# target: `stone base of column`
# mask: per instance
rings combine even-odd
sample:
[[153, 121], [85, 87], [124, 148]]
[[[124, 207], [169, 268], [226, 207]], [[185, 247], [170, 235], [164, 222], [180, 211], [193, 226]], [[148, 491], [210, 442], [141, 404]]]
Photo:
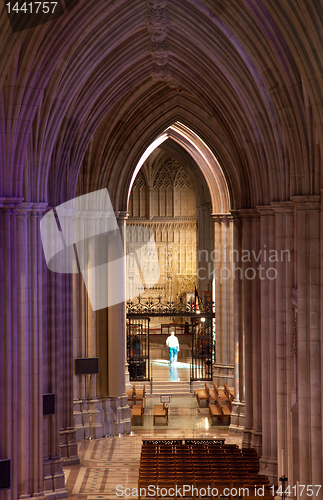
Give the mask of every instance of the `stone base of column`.
[[28, 494], [26, 495], [21, 495], [19, 496], [19, 500], [37, 499], [38, 500], [46, 500], [46, 497], [43, 492], [38, 492], [40, 493], [34, 493], [32, 496]]
[[76, 428], [69, 428], [71, 429], [60, 430], [60, 437], [61, 441], [60, 446], [61, 456], [65, 465], [63, 466], [76, 464], [80, 463], [80, 458], [79, 460], [78, 453], [76, 435]]
[[218, 363], [215, 363], [213, 367], [213, 379], [217, 386], [222, 387], [223, 387], [224, 383], [225, 383], [231, 388], [235, 387], [234, 386], [234, 365], [226, 365]]
[[85, 429], [85, 432], [89, 438], [96, 439], [106, 436], [106, 427], [104, 421], [102, 405], [101, 401], [97, 399], [89, 400], [87, 403], [88, 408], [87, 412], [84, 412], [84, 417], [87, 413], [87, 424], [84, 425]]
[[237, 401], [233, 401], [232, 407], [231, 422], [229, 428], [229, 434], [242, 434], [244, 429], [245, 419], [245, 407], [244, 403]]
[[84, 439], [85, 438], [85, 434], [83, 416], [83, 401], [81, 400], [74, 400], [73, 403], [73, 409], [75, 425], [76, 435], [76, 441], [80, 441]]
[[262, 433], [253, 429], [244, 429], [243, 432], [242, 448], [255, 448], [259, 456], [261, 456], [262, 452]]
[[125, 395], [120, 398], [111, 398], [111, 407], [113, 411], [114, 417], [114, 426], [113, 435], [123, 434], [131, 432], [131, 420], [130, 409], [127, 403], [127, 396]]
[[252, 433], [251, 447], [256, 449], [259, 457], [260, 456], [262, 455], [262, 433], [261, 431], [257, 431], [253, 429], [251, 433]]
[[110, 398], [106, 398], [101, 400], [102, 406], [105, 425], [106, 431], [106, 436], [111, 436], [113, 435], [114, 427], [114, 414], [111, 405], [111, 400]]
[[253, 446], [251, 446], [252, 438], [252, 429], [248, 429], [244, 428], [243, 431], [243, 437], [242, 444], [242, 448], [249, 448]]
[[127, 402], [127, 397], [125, 395], [120, 398], [103, 398], [96, 400], [78, 400], [74, 401], [75, 429], [76, 440], [80, 441], [84, 439], [93, 439], [127, 433], [131, 433], [131, 412]]
[[268, 478], [270, 483], [273, 484], [277, 484], [278, 480], [278, 465], [277, 458], [275, 459], [268, 457], [263, 457], [265, 456], [261, 457], [259, 461], [260, 465], [260, 474], [264, 474], [269, 477]]
[[55, 500], [61, 498], [67, 498], [67, 491], [65, 487], [65, 477], [64, 473], [62, 469], [63, 463], [61, 459], [58, 456], [57, 459], [49, 459], [44, 462], [44, 495], [47, 500]]

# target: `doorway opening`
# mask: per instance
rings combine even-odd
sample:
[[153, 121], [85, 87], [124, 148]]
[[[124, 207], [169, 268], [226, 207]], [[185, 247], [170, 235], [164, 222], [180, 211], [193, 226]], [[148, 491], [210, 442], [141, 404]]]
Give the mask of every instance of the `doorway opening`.
[[[227, 288], [225, 302], [231, 304], [232, 283], [216, 284], [223, 248], [225, 252], [234, 243], [229, 228], [225, 227], [226, 217], [230, 217], [230, 195], [224, 174], [218, 161], [205, 142], [187, 126], [177, 121], [165, 130], [145, 151], [133, 172], [128, 192], [128, 218], [126, 226], [139, 226], [139, 230], [132, 232], [129, 242], [127, 237], [127, 255], [135, 255], [137, 245], [149, 239], [152, 234], [155, 246], [152, 251], [147, 243], [147, 258], [140, 272], [139, 265], [127, 271], [129, 284], [139, 284], [137, 294], [128, 295], [135, 298], [139, 294], [140, 314], [149, 319], [148, 325], [131, 324], [135, 316], [130, 316], [133, 303], [129, 301], [127, 313], [128, 363], [142, 362], [140, 380], [154, 379], [153, 369], [158, 370], [156, 377], [162, 377], [166, 380], [213, 380], [221, 384], [223, 378], [228, 381], [233, 373], [233, 330], [230, 322], [230, 329], [215, 328], [214, 312], [208, 317], [191, 318], [182, 312], [176, 315], [170, 310], [167, 317], [162, 314], [151, 314], [150, 304], [182, 304], [185, 313], [191, 295], [197, 290], [199, 295], [214, 303], [218, 301], [220, 322], [227, 308], [223, 307], [222, 289]], [[186, 367], [186, 372], [170, 374], [169, 356], [166, 344], [167, 334], [172, 327], [176, 329], [176, 334], [183, 345], [178, 357], [179, 367]], [[147, 269], [155, 269], [160, 266], [160, 279], [140, 289], [140, 279], [147, 275]], [[136, 356], [143, 359], [131, 359], [131, 341], [129, 337], [135, 332], [142, 340], [144, 347], [138, 347]], [[136, 368], [131, 368], [130, 378], [134, 380]], [[215, 356], [215, 341], [218, 346], [218, 360]], [[185, 335], [185, 323], [190, 332]], [[146, 309], [141, 307], [143, 303], [148, 304]]]
[[[215, 307], [213, 301], [203, 302], [198, 296], [198, 302], [194, 301], [176, 304], [172, 303], [163, 304], [159, 298], [158, 304], [151, 301], [143, 301], [139, 298], [138, 302], [128, 303], [127, 322], [127, 357], [131, 381], [149, 381], [178, 382], [190, 382], [198, 380], [212, 381], [212, 367], [215, 362]], [[172, 331], [179, 342], [179, 353], [173, 361], [172, 356], [166, 342], [172, 335]]]

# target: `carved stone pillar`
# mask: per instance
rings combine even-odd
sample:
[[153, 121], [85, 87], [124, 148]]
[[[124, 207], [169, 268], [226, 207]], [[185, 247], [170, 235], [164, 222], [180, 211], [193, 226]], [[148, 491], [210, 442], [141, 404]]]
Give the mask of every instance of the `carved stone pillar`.
[[291, 477], [292, 471], [288, 471], [291, 458], [291, 442], [290, 438], [291, 434], [286, 431], [291, 428], [291, 401], [290, 397], [291, 391], [291, 381], [289, 376], [291, 372], [291, 361], [290, 350], [293, 320], [293, 314], [291, 300], [291, 293], [293, 285], [293, 206], [292, 202], [271, 203], [275, 213], [275, 262], [276, 276], [275, 280], [276, 292], [276, 323], [275, 327], [276, 333], [276, 390], [277, 412], [277, 444], [278, 466], [278, 477], [284, 474], [288, 477]]
[[260, 456], [261, 454], [261, 427], [262, 421], [261, 400], [259, 396], [261, 389], [260, 332], [260, 301], [259, 272], [256, 260], [259, 253], [259, 214], [253, 209], [239, 210], [242, 222], [242, 249], [240, 257], [241, 261], [240, 267], [235, 269], [235, 279], [239, 279], [238, 272], [242, 280], [242, 286], [243, 308], [242, 312], [245, 335], [245, 428], [243, 432], [243, 446], [246, 447], [252, 446], [256, 448]]
[[217, 384], [221, 386], [226, 383], [230, 386], [234, 386], [234, 332], [233, 309], [234, 305], [233, 298], [234, 294], [233, 265], [232, 261], [233, 239], [233, 217], [221, 214], [219, 215], [213, 214], [214, 226], [214, 250], [212, 253], [212, 260], [214, 263], [214, 281], [213, 285], [215, 292], [216, 314], [216, 360], [214, 370], [214, 378]]
[[3, 198], [0, 204], [5, 206], [0, 212], [1, 225], [0, 254], [4, 272], [1, 276], [0, 296], [3, 306], [0, 318], [0, 378], [1, 382], [0, 393], [0, 458], [11, 459], [11, 489], [0, 492], [0, 500], [8, 500], [34, 498], [45, 500], [43, 489], [43, 382], [42, 374], [43, 364], [42, 341], [42, 256], [40, 251], [40, 240], [39, 229], [31, 220], [30, 214], [33, 208], [43, 210], [43, 204], [22, 203], [23, 198]]
[[[111, 399], [111, 405], [115, 413], [115, 418], [117, 426], [117, 432], [130, 432], [131, 428], [131, 424], [127, 399], [125, 394], [126, 372], [128, 373], [128, 365], [126, 361], [126, 303], [123, 301], [108, 308], [108, 392]], [[116, 212], [117, 221], [123, 238], [124, 236], [125, 220], [127, 216], [127, 212]], [[120, 266], [120, 279], [125, 285], [126, 277], [126, 269], [124, 260], [124, 267]], [[114, 283], [109, 281], [109, 294], [114, 294]], [[114, 250], [108, 247], [108, 253]]]
[[[125, 392], [126, 349], [126, 307], [125, 302], [123, 302], [109, 307], [108, 312], [108, 375], [109, 397], [122, 397]], [[126, 212], [116, 213], [117, 220], [123, 235], [124, 233], [124, 221], [126, 216]], [[120, 265], [120, 280], [125, 283], [126, 277], [125, 272], [127, 270]], [[114, 283], [109, 282], [109, 294], [113, 294]]]
[[213, 269], [211, 255], [214, 247], [213, 224], [211, 214], [211, 205], [205, 205], [197, 208], [197, 249], [198, 253], [197, 266], [197, 286], [200, 293], [212, 288], [212, 275]]
[[277, 482], [277, 419], [276, 374], [276, 293], [275, 274], [276, 264], [269, 261], [272, 251], [275, 251], [275, 212], [271, 206], [262, 206], [256, 208], [260, 215], [260, 253], [258, 261], [261, 267], [259, 268], [260, 286], [261, 328], [261, 357], [262, 387], [261, 391], [262, 409], [262, 456], [260, 460], [261, 468], [262, 472], [266, 474], [272, 483]]
[[47, 293], [48, 303], [44, 315], [44, 393], [55, 393], [55, 414], [44, 418], [44, 434], [47, 438], [44, 442], [44, 489], [47, 498], [51, 500], [57, 498], [63, 498], [67, 497], [67, 492], [65, 488], [65, 481], [63, 469], [63, 461], [61, 457], [60, 438], [61, 419], [64, 401], [64, 390], [62, 390], [64, 383], [64, 377], [62, 377], [64, 366], [64, 335], [67, 334], [64, 325], [64, 313], [63, 311], [65, 302], [64, 289], [64, 285], [65, 275], [52, 272], [48, 270], [48, 295]]
[[235, 267], [239, 267], [239, 257], [242, 249], [241, 244], [241, 219], [238, 212], [232, 212], [233, 233], [232, 256], [231, 260], [233, 285], [233, 312], [234, 356], [234, 398], [229, 433], [242, 433], [245, 423], [245, 347], [244, 330], [242, 322], [242, 281], [239, 275], [235, 271]]
[[[320, 268], [322, 268], [321, 239], [321, 196], [296, 196], [291, 199], [294, 203], [295, 230], [295, 265], [297, 285], [297, 394], [298, 416], [299, 464], [299, 480], [301, 485], [322, 484], [322, 401], [320, 388], [322, 381], [322, 360], [321, 347], [322, 343], [321, 330], [321, 302], [320, 291], [321, 287], [320, 278]], [[291, 457], [288, 455], [288, 475], [292, 474], [291, 465]]]

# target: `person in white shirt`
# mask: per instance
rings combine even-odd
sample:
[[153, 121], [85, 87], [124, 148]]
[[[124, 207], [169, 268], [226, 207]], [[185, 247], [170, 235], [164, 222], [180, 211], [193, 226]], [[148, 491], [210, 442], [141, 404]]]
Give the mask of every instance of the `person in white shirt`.
[[179, 343], [174, 331], [172, 331], [170, 336], [166, 339], [166, 343], [169, 349], [170, 361], [171, 364], [177, 361], [178, 351], [180, 350], [179, 345]]

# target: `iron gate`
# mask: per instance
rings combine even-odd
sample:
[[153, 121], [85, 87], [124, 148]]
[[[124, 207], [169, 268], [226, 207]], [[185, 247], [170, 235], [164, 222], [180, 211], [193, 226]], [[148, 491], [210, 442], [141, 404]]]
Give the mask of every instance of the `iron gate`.
[[215, 347], [213, 335], [213, 326], [212, 318], [203, 317], [201, 318], [192, 318], [192, 354], [191, 377], [191, 381], [201, 380], [212, 381], [212, 367], [215, 360]]
[[148, 317], [134, 318], [127, 318], [127, 357], [129, 373], [131, 381], [149, 381], [150, 379], [149, 346], [149, 326], [150, 318]]
[[191, 321], [192, 341], [192, 360], [190, 377], [191, 381], [201, 380], [212, 381], [212, 367], [215, 360], [215, 303], [207, 299], [203, 302], [199, 297], [198, 304], [194, 302], [186, 303], [180, 299], [180, 303], [169, 302], [163, 304], [160, 297], [156, 300], [151, 299], [145, 300], [139, 296], [137, 302], [129, 301], [127, 304], [127, 340], [129, 371], [131, 381], [140, 380], [150, 380], [149, 343], [149, 322], [151, 317], [168, 317], [177, 318], [181, 317]]

